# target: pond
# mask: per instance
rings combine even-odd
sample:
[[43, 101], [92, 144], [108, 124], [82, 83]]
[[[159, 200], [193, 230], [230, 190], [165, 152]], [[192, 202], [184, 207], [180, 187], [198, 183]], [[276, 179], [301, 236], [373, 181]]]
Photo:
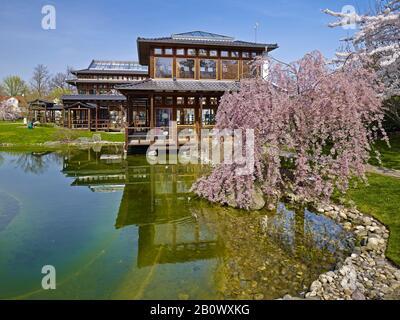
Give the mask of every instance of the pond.
[[[333, 221], [304, 208], [295, 208], [282, 204], [273, 212], [266, 211], [250, 213], [209, 204], [190, 193], [191, 185], [206, 168], [193, 165], [148, 165], [144, 156], [130, 156], [124, 159], [119, 148], [103, 148], [95, 149], [74, 149], [51, 153], [0, 153], [0, 298], [15, 299], [252, 299], [276, 299], [286, 294], [299, 295], [323, 272], [331, 270], [336, 263], [348, 255], [352, 248], [351, 236]], [[42, 290], [41, 283], [43, 275], [41, 271], [46, 264], [56, 267], [57, 290]]]

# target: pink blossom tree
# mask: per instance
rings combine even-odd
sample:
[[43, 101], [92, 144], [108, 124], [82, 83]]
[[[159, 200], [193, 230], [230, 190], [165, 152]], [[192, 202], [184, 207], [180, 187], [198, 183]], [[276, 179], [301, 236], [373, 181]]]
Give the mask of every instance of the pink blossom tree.
[[269, 58], [270, 69], [269, 76], [266, 80], [258, 78], [242, 80], [240, 91], [226, 94], [222, 97], [217, 116], [217, 129], [255, 129], [255, 152], [254, 173], [242, 176], [235, 175], [238, 164], [224, 164], [216, 165], [210, 174], [199, 179], [193, 186], [194, 192], [210, 201], [246, 209], [252, 209], [252, 204], [259, 191], [271, 202], [286, 194], [294, 194], [303, 199], [314, 200], [327, 200], [336, 188], [344, 193], [348, 187], [350, 178], [355, 176], [365, 180], [366, 164], [370, 158], [371, 146], [378, 138], [379, 131], [386, 137], [381, 124], [383, 117], [380, 94], [382, 90], [374, 71], [354, 62], [350, 62], [339, 69], [333, 71], [319, 52], [312, 52], [297, 62], [290, 64], [277, 63]]
[[14, 121], [20, 118], [21, 116], [21, 112], [20, 108], [13, 103], [14, 102], [9, 100], [5, 100], [1, 102], [0, 103], [0, 120], [5, 121]]

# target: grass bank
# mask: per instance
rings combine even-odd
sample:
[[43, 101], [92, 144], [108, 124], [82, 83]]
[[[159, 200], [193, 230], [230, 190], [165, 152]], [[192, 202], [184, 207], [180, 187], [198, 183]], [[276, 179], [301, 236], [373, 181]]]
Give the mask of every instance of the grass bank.
[[[391, 148], [383, 141], [379, 141], [376, 146], [376, 149], [381, 153], [382, 167], [398, 170], [400, 170], [400, 133], [390, 134], [389, 137]], [[379, 164], [377, 160], [373, 158], [370, 162], [372, 165], [379, 166]]]
[[387, 226], [390, 231], [390, 236], [386, 256], [395, 263], [400, 266], [400, 189], [400, 179], [384, 176], [377, 174], [368, 174], [369, 185], [360, 184], [356, 187], [351, 188], [346, 195], [347, 199], [354, 201], [360, 211], [366, 214], [373, 216]]
[[80, 138], [92, 138], [94, 134], [101, 134], [102, 141], [119, 142], [124, 142], [124, 135], [121, 133], [95, 132], [80, 130], [69, 130], [69, 129], [51, 126], [40, 126], [33, 129], [29, 129], [24, 126], [22, 122], [0, 122], [0, 144], [11, 144], [18, 148], [19, 147], [28, 147], [30, 146], [35, 147], [35, 145], [42, 144], [48, 142], [59, 142], [76, 140]]

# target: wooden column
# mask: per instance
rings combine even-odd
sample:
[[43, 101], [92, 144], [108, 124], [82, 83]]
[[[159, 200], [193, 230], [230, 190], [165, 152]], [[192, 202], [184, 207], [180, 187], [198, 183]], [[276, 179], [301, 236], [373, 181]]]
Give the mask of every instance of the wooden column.
[[96, 105], [96, 133], [98, 130], [98, 118], [99, 108], [97, 104]]
[[154, 128], [155, 127], [154, 110], [154, 96], [153, 93], [150, 97], [150, 128]]

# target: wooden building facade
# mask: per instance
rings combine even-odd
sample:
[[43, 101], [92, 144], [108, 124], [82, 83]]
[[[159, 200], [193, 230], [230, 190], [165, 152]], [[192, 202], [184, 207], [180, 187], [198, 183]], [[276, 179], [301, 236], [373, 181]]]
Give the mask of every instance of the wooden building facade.
[[[64, 125], [72, 129], [82, 129], [80, 126], [75, 124], [79, 122], [85, 123], [84, 127], [93, 130], [119, 130], [123, 129], [126, 104], [126, 97], [122, 95], [119, 91], [115, 89], [116, 85], [128, 84], [134, 81], [143, 80], [148, 78], [148, 68], [132, 61], [115, 61], [93, 60], [87, 69], [72, 71], [74, 78], [66, 81], [76, 87], [77, 94], [71, 95], [63, 95], [62, 100], [68, 117], [64, 119]], [[95, 114], [102, 115], [97, 117], [97, 125], [93, 125], [93, 121], [83, 118], [89, 115], [89, 111], [83, 111], [85, 106], [96, 107], [97, 112], [91, 112], [91, 118]], [[75, 105], [80, 106], [82, 110], [75, 113], [71, 107]], [[90, 108], [85, 109], [90, 111]]]
[[238, 41], [230, 37], [199, 31], [194, 31], [161, 38], [138, 38], [137, 42], [139, 61], [140, 65], [149, 65], [149, 78], [141, 81], [134, 81], [128, 84], [117, 85], [116, 88], [127, 98], [126, 105], [126, 147], [152, 143], [146, 137], [146, 132], [153, 128], [158, 128], [162, 131], [169, 126], [171, 121], [176, 121], [179, 130], [188, 129], [198, 133], [201, 128], [213, 128], [220, 99], [225, 92], [239, 91], [239, 80], [263, 72], [250, 67], [256, 56], [261, 56], [277, 48], [277, 44], [266, 44]]

